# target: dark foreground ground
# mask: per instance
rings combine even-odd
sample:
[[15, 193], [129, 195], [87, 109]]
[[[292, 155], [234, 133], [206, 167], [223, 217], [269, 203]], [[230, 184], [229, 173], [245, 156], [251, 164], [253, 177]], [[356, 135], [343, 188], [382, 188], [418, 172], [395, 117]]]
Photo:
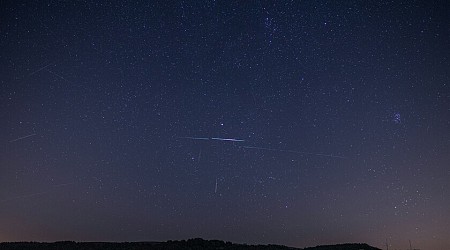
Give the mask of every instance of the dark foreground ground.
[[[302, 250], [301, 248], [295, 248], [277, 245], [255, 245], [237, 244], [216, 240], [190, 239], [189, 240], [158, 242], [128, 242], [120, 243], [98, 242], [79, 242], [67, 241], [51, 243], [27, 242], [22, 242], [0, 243], [0, 250], [17, 250], [21, 249], [50, 250], [145, 250], [160, 250], [164, 249], [171, 250], [179, 250], [183, 249], [197, 250], [210, 249], [233, 250], [254, 250], [258, 249], [267, 250]], [[380, 250], [380, 249], [364, 244], [341, 244], [337, 245], [333, 245], [312, 247], [304, 248], [303, 250]]]

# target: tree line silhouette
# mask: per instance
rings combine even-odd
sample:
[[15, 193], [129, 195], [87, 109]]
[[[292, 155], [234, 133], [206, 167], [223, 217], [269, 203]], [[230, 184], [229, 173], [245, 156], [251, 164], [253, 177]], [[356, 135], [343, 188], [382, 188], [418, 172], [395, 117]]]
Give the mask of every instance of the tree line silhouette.
[[[8, 242], [0, 243], [0, 249], [3, 250], [85, 250], [167, 250], [204, 250], [208, 249], [225, 250], [302, 250], [301, 248], [296, 248], [279, 245], [255, 245], [239, 244], [217, 240], [206, 240], [199, 238], [175, 241], [170, 240], [166, 242], [123, 242], [119, 243], [107, 242], [85, 242], [61, 241], [52, 243], [30, 242]], [[330, 245], [304, 248], [303, 250], [381, 250], [366, 244], [340, 244], [338, 245]]]

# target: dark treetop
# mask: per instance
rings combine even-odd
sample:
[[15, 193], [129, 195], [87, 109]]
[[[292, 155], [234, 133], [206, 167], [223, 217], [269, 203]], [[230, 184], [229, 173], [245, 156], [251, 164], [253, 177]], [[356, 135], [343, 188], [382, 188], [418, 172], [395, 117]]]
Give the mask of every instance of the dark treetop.
[[[74, 242], [70, 241], [50, 243], [26, 242], [4, 243], [0, 243], [0, 249], [11, 250], [19, 249], [30, 250], [95, 250], [158, 250], [200, 250], [204, 249], [231, 250], [303, 250], [300, 248], [295, 248], [278, 245], [257, 245], [235, 244], [230, 242], [226, 242], [218, 240], [205, 240], [197, 238], [193, 239], [178, 241], [156, 242], [127, 242], [119, 243], [97, 242]], [[381, 250], [365, 244], [341, 244], [339, 245], [330, 245], [305, 248], [304, 250]]]

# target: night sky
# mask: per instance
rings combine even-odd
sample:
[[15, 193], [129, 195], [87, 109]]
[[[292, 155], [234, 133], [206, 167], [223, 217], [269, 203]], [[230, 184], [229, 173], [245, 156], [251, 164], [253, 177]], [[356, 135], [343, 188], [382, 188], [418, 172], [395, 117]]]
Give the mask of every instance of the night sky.
[[429, 250], [450, 249], [450, 18], [450, 1], [352, 1], [128, 1], [0, 1], [0, 241], [161, 241], [199, 237], [252, 244], [273, 243], [299, 247], [350, 242], [364, 242], [380, 248], [409, 248], [409, 239], [413, 247]]

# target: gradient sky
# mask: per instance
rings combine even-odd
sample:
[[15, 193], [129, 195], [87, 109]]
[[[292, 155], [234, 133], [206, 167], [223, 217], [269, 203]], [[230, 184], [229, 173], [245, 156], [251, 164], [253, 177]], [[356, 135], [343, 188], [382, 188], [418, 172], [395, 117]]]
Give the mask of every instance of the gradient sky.
[[0, 241], [160, 241], [198, 237], [254, 244], [273, 243], [299, 247], [349, 242], [364, 242], [382, 248], [388, 243], [390, 248], [407, 249], [411, 240], [413, 247], [427, 250], [450, 249], [450, 1], [127, 1], [0, 1]]

